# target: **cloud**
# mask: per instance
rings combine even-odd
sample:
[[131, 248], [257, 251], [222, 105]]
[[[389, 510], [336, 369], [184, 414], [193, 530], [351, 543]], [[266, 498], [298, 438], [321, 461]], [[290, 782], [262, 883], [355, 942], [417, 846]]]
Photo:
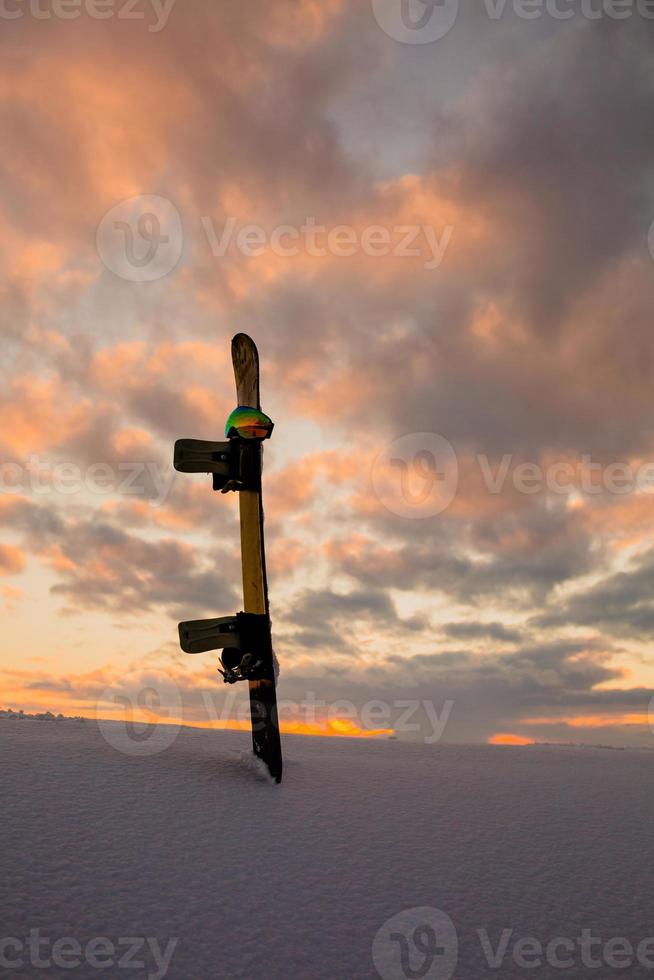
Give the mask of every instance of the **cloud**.
[[26, 566], [26, 558], [21, 550], [11, 545], [5, 544], [0, 544], [0, 575], [14, 575], [23, 571]]
[[[67, 612], [95, 609], [111, 613], [119, 618], [161, 608], [173, 617], [189, 619], [193, 612], [224, 610], [227, 615], [238, 601], [236, 591], [230, 582], [238, 580], [238, 565], [233, 552], [225, 548], [216, 548], [212, 554], [201, 553], [191, 545], [172, 539], [146, 540], [98, 517], [65, 518], [45, 506], [37, 506], [23, 499], [7, 500], [0, 510], [0, 522], [22, 532], [30, 548], [60, 579], [50, 588], [53, 594], [65, 598]], [[8, 548], [4, 564], [16, 568], [20, 552]]]
[[[331, 543], [329, 553], [337, 567], [362, 585], [420, 591], [441, 591], [460, 602], [475, 604], [488, 597], [509, 603], [518, 602], [526, 606], [541, 601], [560, 583], [578, 577], [589, 570], [598, 556], [595, 544], [580, 519], [560, 505], [554, 507], [546, 497], [536, 501], [532, 497], [528, 507], [499, 519], [492, 513], [482, 514], [478, 520], [438, 519], [432, 522], [394, 519], [377, 507], [368, 535], [360, 536], [354, 548], [348, 541]], [[380, 536], [388, 539], [382, 546], [378, 542]]]
[[617, 636], [649, 639], [654, 629], [654, 550], [650, 550], [633, 559], [628, 570], [609, 575], [590, 588], [572, 595], [566, 602], [533, 618], [535, 623], [543, 628], [564, 624], [568, 625], [591, 626]]
[[65, 581], [52, 587], [53, 594], [63, 596], [73, 609], [105, 609], [118, 614], [133, 615], [159, 607], [165, 608], [172, 617], [191, 618], [192, 611], [230, 610], [236, 601], [236, 592], [223, 572], [224, 565], [234, 566], [228, 555], [216, 556], [213, 561], [201, 560], [190, 546], [169, 540], [150, 542], [128, 534], [112, 526], [93, 522], [72, 528], [57, 550], [58, 567]]
[[521, 638], [521, 630], [507, 628], [504, 624], [497, 622], [455, 622], [444, 624], [443, 630], [447, 636], [457, 639], [488, 639], [502, 643], [519, 643]]
[[424, 629], [426, 621], [420, 617], [400, 618], [389, 596], [382, 590], [373, 589], [339, 593], [327, 589], [319, 591], [306, 590], [295, 598], [292, 609], [288, 610], [285, 619], [287, 625], [299, 627], [299, 631], [286, 637], [286, 641], [305, 650], [319, 649], [355, 657], [359, 656], [361, 651], [356, 642], [357, 630], [364, 624], [379, 632], [390, 629], [409, 632]]
[[[609, 636], [620, 637], [632, 662], [652, 627], [647, 499], [522, 494], [510, 482], [496, 495], [484, 484], [475, 454], [484, 454], [493, 472], [508, 453], [514, 464], [593, 455], [603, 462], [651, 458], [652, 263], [647, 247], [654, 140], [651, 130], [651, 40], [638, 21], [534, 25], [472, 13], [430, 51], [393, 43], [377, 26], [369, 6], [289, 0], [269, 5], [199, 0], [192, 12], [177, 4], [168, 28], [154, 35], [139, 23], [21, 19], [0, 40], [32, 51], [31, 61], [5, 56], [0, 69], [0, 117], [10, 150], [0, 164], [3, 384], [3, 462], [36, 454], [78, 465], [152, 463], [134, 487], [142, 492], [1, 495], [0, 524], [18, 540], [0, 555], [0, 570], [21, 571], [19, 555], [36, 558], [66, 611], [100, 611], [117, 623], [150, 610], [181, 618], [235, 611], [240, 601], [236, 501], [215, 497], [203, 476], [170, 479], [171, 445], [177, 437], [218, 439], [235, 397], [228, 342], [239, 328], [255, 334], [261, 350], [263, 397], [278, 423], [267, 461], [265, 498], [274, 619], [289, 665], [289, 692], [313, 685], [327, 693], [394, 698], [399, 690], [456, 699], [455, 737], [524, 736], [519, 719], [561, 717], [560, 736], [575, 713], [610, 715], [617, 718], [640, 713], [645, 683], [619, 674]], [[440, 267], [426, 270], [422, 256], [279, 256], [213, 255], [201, 221], [209, 216], [219, 232], [230, 217], [267, 229], [302, 224], [310, 215], [327, 228], [418, 225], [454, 231]], [[184, 249], [178, 268], [162, 282], [126, 283], [101, 265], [94, 241], [99, 220], [123, 198], [147, 193], [168, 196], [183, 217]], [[451, 440], [460, 462], [459, 492], [448, 509], [427, 522], [402, 519], [384, 509], [369, 485], [373, 457], [399, 435], [435, 431]]]

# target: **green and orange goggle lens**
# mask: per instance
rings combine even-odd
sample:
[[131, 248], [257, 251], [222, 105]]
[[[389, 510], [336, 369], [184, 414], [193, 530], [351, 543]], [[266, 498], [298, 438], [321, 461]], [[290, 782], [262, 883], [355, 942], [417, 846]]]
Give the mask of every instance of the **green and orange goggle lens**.
[[258, 439], [262, 440], [270, 437], [274, 428], [274, 424], [270, 418], [259, 410], [251, 407], [242, 406], [237, 408], [230, 414], [225, 427], [225, 433], [228, 438]]

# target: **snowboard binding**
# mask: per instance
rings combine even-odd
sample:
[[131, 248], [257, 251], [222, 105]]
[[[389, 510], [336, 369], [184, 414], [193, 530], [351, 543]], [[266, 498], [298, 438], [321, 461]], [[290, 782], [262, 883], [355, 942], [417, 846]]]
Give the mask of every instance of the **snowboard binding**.
[[179, 472], [212, 474], [214, 491], [226, 492], [249, 490], [258, 491], [260, 487], [260, 446], [258, 441], [231, 437], [228, 442], [215, 442], [187, 439], [178, 440], [175, 444], [174, 457], [174, 468]]
[[263, 615], [240, 612], [235, 616], [181, 623], [179, 627], [180, 644], [184, 652], [193, 654], [222, 649], [220, 672], [225, 682], [231, 684], [241, 681], [265, 680], [274, 676], [269, 621], [267, 615]]
[[242, 681], [259, 680], [265, 678], [264, 659], [256, 654], [244, 652], [237, 648], [229, 647], [224, 649], [221, 658], [221, 666], [217, 669], [222, 675], [225, 683], [232, 684]]

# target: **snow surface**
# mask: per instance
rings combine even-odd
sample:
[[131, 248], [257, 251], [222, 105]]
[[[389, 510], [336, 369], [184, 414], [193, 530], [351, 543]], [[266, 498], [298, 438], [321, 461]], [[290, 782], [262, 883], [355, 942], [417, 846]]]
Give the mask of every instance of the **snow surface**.
[[[436, 961], [426, 978], [479, 978], [653, 976], [654, 970], [636, 965], [627, 970], [584, 967], [578, 959], [574, 969], [518, 967], [510, 951], [499, 969], [488, 966], [477, 930], [486, 929], [495, 947], [504, 928], [545, 943], [555, 937], [578, 938], [585, 927], [604, 940], [626, 936], [636, 945], [654, 932], [654, 848], [651, 824], [654, 799], [654, 752], [407, 744], [400, 742], [285, 736], [285, 779], [279, 788], [260, 776], [251, 762], [248, 734], [183, 729], [163, 752], [140, 756], [123, 754], [105, 739], [94, 722], [0, 721], [2, 786], [2, 937], [26, 937], [33, 928], [51, 940], [73, 936], [82, 944], [95, 937], [156, 937], [163, 949], [172, 937], [178, 941], [167, 975], [172, 980], [223, 978], [326, 978], [344, 980], [380, 977], [373, 961], [372, 944], [385, 922], [405, 910], [428, 906], [449, 914], [459, 938], [457, 967]], [[4, 975], [21, 977], [155, 977], [152, 955], [142, 969], [37, 969], [29, 965]], [[408, 975], [391, 958], [380, 962], [384, 980]]]

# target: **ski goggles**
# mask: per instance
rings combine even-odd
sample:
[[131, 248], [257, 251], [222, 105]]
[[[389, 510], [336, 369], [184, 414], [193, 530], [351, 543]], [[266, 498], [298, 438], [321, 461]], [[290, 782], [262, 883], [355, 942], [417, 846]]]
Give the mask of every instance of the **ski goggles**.
[[228, 418], [225, 429], [225, 433], [228, 438], [236, 437], [244, 439], [266, 439], [271, 436], [274, 424], [270, 418], [258, 409], [242, 406], [235, 409]]

